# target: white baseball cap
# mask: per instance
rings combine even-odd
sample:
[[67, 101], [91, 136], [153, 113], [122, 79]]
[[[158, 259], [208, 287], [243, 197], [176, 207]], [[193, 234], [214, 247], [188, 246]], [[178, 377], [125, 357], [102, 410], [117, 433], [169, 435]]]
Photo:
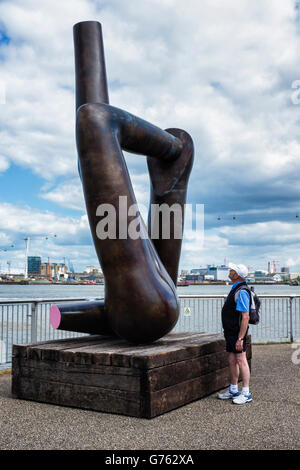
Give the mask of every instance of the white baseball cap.
[[246, 278], [248, 275], [248, 269], [245, 265], [241, 264], [235, 265], [237, 264], [229, 263], [228, 265], [230, 269], [234, 270], [241, 278]]

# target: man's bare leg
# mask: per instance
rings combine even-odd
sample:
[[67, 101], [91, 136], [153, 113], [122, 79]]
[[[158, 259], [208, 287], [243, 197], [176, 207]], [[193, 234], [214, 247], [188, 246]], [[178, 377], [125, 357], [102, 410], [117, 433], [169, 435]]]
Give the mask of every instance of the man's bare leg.
[[241, 352], [243, 353], [236, 354], [236, 363], [241, 373], [242, 379], [242, 383], [243, 387], [249, 387], [250, 379], [250, 370], [247, 359], [246, 354], [246, 352]]
[[236, 385], [238, 384], [239, 372], [239, 366], [237, 361], [236, 358], [237, 355], [234, 353], [229, 352], [228, 354], [228, 358], [230, 377], [230, 381], [231, 385]]

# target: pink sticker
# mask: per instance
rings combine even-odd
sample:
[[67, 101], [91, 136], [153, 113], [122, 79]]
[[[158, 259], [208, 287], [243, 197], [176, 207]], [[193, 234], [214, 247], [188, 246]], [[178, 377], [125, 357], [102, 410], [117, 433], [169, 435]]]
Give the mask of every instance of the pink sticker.
[[51, 305], [50, 312], [50, 322], [53, 328], [56, 329], [59, 327], [61, 320], [61, 314], [59, 308], [55, 305]]

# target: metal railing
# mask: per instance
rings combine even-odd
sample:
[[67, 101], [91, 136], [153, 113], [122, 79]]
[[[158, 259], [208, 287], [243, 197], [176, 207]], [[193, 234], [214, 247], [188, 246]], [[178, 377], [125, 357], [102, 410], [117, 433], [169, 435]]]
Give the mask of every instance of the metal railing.
[[[54, 303], [71, 301], [88, 300], [85, 298], [59, 298], [61, 299], [7, 300], [0, 300], [0, 369], [10, 368], [12, 345], [72, 337], [84, 336], [85, 334], [55, 330], [50, 326], [49, 315], [50, 305]], [[250, 324], [250, 331], [253, 343], [300, 341], [300, 295], [259, 295], [261, 300], [260, 323], [254, 326]], [[179, 321], [173, 331], [204, 331], [210, 333], [222, 333], [222, 327], [220, 314], [226, 295], [179, 295], [180, 313]]]
[[[260, 321], [258, 325], [249, 325], [249, 331], [252, 336], [252, 342], [256, 343], [275, 342], [287, 342], [300, 340], [300, 295], [261, 295], [260, 293], [259, 297], [261, 301], [260, 314]], [[179, 320], [174, 331], [205, 331], [209, 333], [222, 333], [221, 317], [220, 313], [227, 295], [182, 295], [179, 296], [181, 312]]]
[[87, 300], [86, 298], [78, 298], [74, 299], [66, 298], [61, 298], [57, 299], [48, 299], [0, 300], [0, 370], [9, 367], [11, 363], [12, 349], [12, 344], [23, 344], [56, 339], [84, 336], [84, 334], [53, 329], [50, 324], [50, 307], [53, 303], [73, 301], [76, 300], [80, 301]]

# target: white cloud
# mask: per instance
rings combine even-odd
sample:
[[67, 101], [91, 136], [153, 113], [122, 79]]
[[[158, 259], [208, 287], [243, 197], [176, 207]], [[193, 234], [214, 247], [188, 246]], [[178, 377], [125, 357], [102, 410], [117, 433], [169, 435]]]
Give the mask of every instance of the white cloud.
[[6, 171], [9, 167], [9, 163], [7, 159], [7, 158], [4, 157], [0, 155], [0, 172], [2, 172]]
[[82, 188], [81, 182], [79, 178], [68, 179], [62, 182], [58, 185], [53, 188], [52, 186], [50, 190], [48, 186], [45, 186], [45, 192], [40, 193], [40, 197], [51, 201], [62, 207], [68, 208], [74, 210], [85, 212], [85, 206]]
[[[70, 179], [66, 179], [56, 186], [49, 184], [45, 184], [40, 195], [41, 198], [51, 201], [62, 207], [83, 212], [86, 212], [86, 208], [84, 198], [81, 181], [79, 177]], [[149, 203], [149, 176], [145, 173], [137, 174], [139, 173], [131, 173], [131, 180], [137, 203], [147, 208]], [[129, 167], [130, 165], [130, 158], [129, 160]]]
[[[74, 78], [72, 24], [88, 18], [101, 19], [104, 33], [108, 77], [111, 84], [111, 99], [114, 105], [125, 108], [163, 126], [180, 126], [189, 129], [199, 146], [198, 155], [207, 160], [212, 154], [216, 165], [238, 163], [244, 167], [246, 159], [250, 169], [259, 162], [261, 167], [260, 173], [277, 172], [293, 157], [295, 148], [290, 141], [296, 138], [298, 126], [287, 126], [287, 118], [293, 121], [293, 110], [287, 100], [290, 90], [280, 91], [280, 71], [294, 67], [297, 60], [297, 38], [293, 21], [293, 2], [266, 1], [259, 8], [250, 1], [204, 2], [169, 2], [144, 1], [142, 9], [138, 1], [124, 2], [113, 0], [102, 5], [84, 0], [60, 2], [56, 0], [40, 2], [32, 0], [25, 3], [18, 1], [0, 3], [0, 14], [8, 33], [13, 39], [12, 45], [7, 48], [1, 74], [8, 85], [5, 124], [1, 134], [7, 157], [19, 164], [26, 164], [45, 177], [74, 174], [76, 170], [76, 155], [74, 141], [74, 105], [73, 88]], [[207, 146], [200, 154], [203, 133]], [[275, 159], [281, 166], [273, 165]]]
[[18, 237], [19, 241], [23, 235], [31, 237], [46, 236], [52, 237], [56, 234], [60, 243], [68, 241], [68, 239], [72, 240], [72, 244], [88, 235], [88, 224], [86, 215], [76, 218], [62, 216], [49, 212], [34, 210], [29, 207], [18, 207], [14, 205], [6, 203], [0, 203], [0, 230], [6, 233], [12, 234], [15, 238], [14, 243]]
[[295, 223], [287, 223], [276, 221], [270, 221], [272, 222], [267, 222], [252, 224], [239, 225], [235, 227], [231, 227], [225, 226], [220, 228], [220, 232], [228, 239], [230, 244], [235, 245], [278, 245], [285, 244], [283, 245], [300, 243], [300, 238], [299, 225]]

